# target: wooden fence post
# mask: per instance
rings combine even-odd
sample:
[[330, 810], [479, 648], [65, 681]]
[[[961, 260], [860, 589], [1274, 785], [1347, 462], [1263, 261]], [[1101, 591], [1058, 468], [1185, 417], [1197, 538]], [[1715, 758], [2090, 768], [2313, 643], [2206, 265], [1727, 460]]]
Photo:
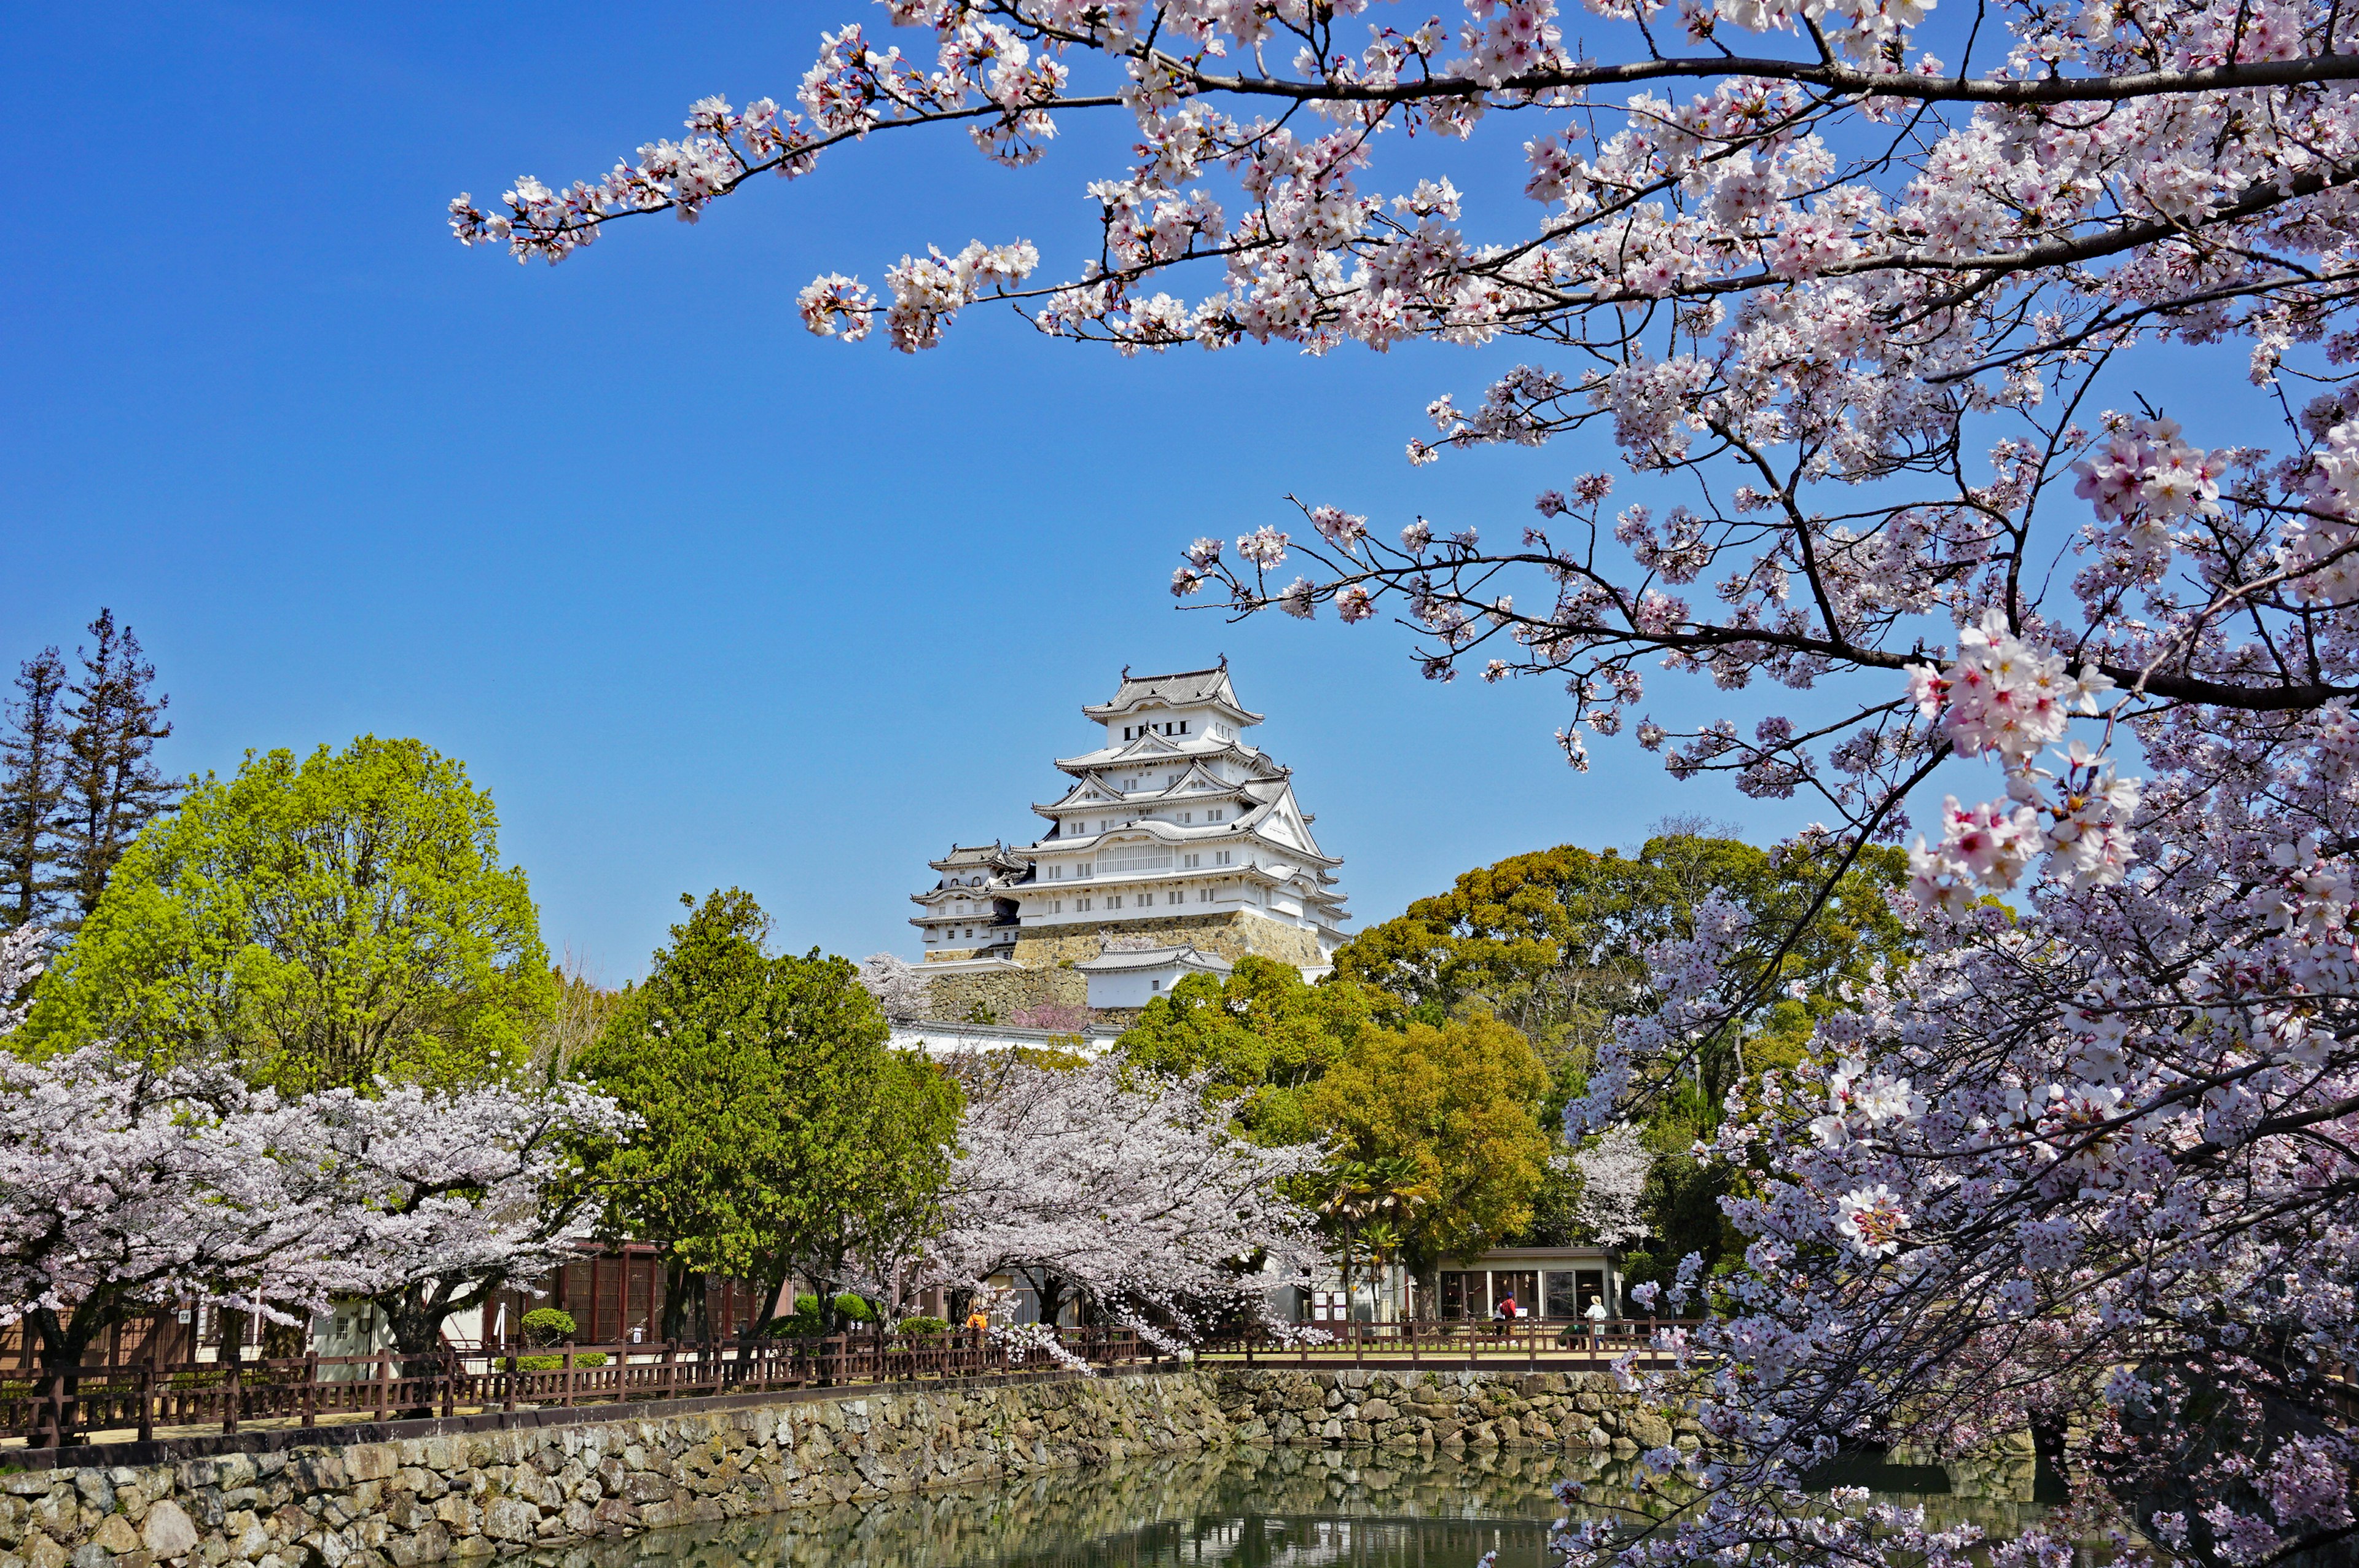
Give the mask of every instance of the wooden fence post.
[[301, 1425], [307, 1429], [315, 1425], [315, 1398], [318, 1382], [318, 1356], [315, 1350], [306, 1354], [303, 1380], [300, 1397]]
[[677, 1398], [677, 1345], [666, 1340], [662, 1355], [662, 1381], [663, 1396], [667, 1399]]
[[562, 1404], [569, 1409], [575, 1404], [575, 1357], [573, 1342], [569, 1339], [563, 1343], [562, 1362], [563, 1385]]
[[391, 1374], [391, 1357], [389, 1352], [381, 1352], [377, 1358], [376, 1397], [375, 1409], [377, 1422], [384, 1422], [388, 1417]]
[[440, 1351], [439, 1358], [441, 1368], [442, 1393], [441, 1412], [445, 1420], [455, 1417], [460, 1364], [456, 1354], [445, 1346]]
[[138, 1368], [137, 1385], [139, 1392], [138, 1441], [145, 1443], [153, 1441], [153, 1380], [154, 1362], [152, 1353], [143, 1358]]
[[241, 1390], [242, 1353], [234, 1356], [227, 1361], [224, 1381], [224, 1413], [223, 1432], [226, 1434], [234, 1434], [237, 1430]]

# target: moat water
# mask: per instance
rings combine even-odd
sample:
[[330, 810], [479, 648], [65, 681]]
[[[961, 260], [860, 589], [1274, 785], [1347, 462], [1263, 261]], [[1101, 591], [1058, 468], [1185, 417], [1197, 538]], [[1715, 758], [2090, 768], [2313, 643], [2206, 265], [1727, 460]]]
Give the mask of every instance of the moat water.
[[[1047, 1473], [1020, 1482], [936, 1490], [875, 1502], [669, 1530], [565, 1555], [582, 1568], [1472, 1568], [1492, 1552], [1500, 1568], [1545, 1568], [1549, 1523], [1562, 1513], [1549, 1488], [1570, 1474], [1588, 1481], [1596, 1496], [1614, 1496], [1624, 1469], [1546, 1450], [1397, 1459], [1365, 1451], [1251, 1450]], [[1869, 1467], [1840, 1479], [1916, 1502], [1944, 1521], [1971, 1519], [1996, 1537], [2013, 1536], [2043, 1509], [2026, 1477], [1983, 1479], [1980, 1497], [1951, 1489], [1942, 1471]]]

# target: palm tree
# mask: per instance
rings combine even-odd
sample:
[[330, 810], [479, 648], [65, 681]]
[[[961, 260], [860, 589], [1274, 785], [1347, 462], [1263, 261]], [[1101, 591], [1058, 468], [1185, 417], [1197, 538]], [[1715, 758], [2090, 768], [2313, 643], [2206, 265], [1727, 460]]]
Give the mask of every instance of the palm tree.
[[1327, 1227], [1341, 1242], [1342, 1274], [1347, 1315], [1352, 1299], [1353, 1263], [1360, 1251], [1369, 1251], [1374, 1263], [1375, 1230], [1385, 1232], [1386, 1259], [1401, 1246], [1399, 1226], [1438, 1195], [1430, 1184], [1424, 1180], [1414, 1160], [1405, 1156], [1389, 1156], [1369, 1161], [1343, 1161], [1328, 1176], [1328, 1194], [1317, 1206]]

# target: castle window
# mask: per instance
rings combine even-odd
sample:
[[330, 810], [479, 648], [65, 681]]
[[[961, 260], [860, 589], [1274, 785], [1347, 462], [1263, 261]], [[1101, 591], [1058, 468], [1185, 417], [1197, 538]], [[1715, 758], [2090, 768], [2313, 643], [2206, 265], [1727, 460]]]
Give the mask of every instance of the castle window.
[[1223, 811], [1218, 808], [1208, 811], [1208, 821], [1216, 823], [1222, 821], [1223, 817]]
[[1181, 720], [1180, 726], [1180, 732], [1184, 735], [1189, 732], [1189, 721]]
[[1114, 895], [1109, 898], [1107, 907], [1111, 909], [1120, 909], [1123, 905], [1123, 897], [1119, 895]]

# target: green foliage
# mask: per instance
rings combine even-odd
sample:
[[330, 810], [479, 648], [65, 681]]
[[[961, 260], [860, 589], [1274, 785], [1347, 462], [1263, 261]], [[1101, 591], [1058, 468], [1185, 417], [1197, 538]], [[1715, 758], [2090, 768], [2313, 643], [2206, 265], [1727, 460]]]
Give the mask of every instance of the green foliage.
[[[1699, 1162], [1681, 1150], [1660, 1150], [1648, 1177], [1645, 1206], [1654, 1230], [1645, 1249], [1625, 1253], [1622, 1269], [1626, 1287], [1652, 1281], [1667, 1283], [1673, 1278], [1682, 1259], [1691, 1251], [1701, 1255], [1707, 1275], [1734, 1267], [1741, 1258], [1745, 1243], [1720, 1207], [1721, 1199], [1741, 1190], [1746, 1173], [1724, 1164]], [[1669, 1126], [1658, 1128], [1650, 1141], [1667, 1144], [1681, 1134]]]
[[416, 741], [361, 737], [342, 752], [249, 753], [234, 781], [194, 780], [177, 811], [151, 823], [119, 861], [78, 938], [42, 979], [15, 1047], [45, 1055], [103, 1038], [159, 1064], [228, 1054], [255, 1082], [291, 1091], [368, 1084], [381, 1075], [438, 1086], [521, 1075], [556, 993], [525, 873], [499, 863], [494, 804], [457, 763]]
[[[524, 1371], [549, 1371], [561, 1370], [565, 1364], [563, 1354], [525, 1356], [512, 1358], [513, 1369]], [[573, 1365], [578, 1370], [604, 1367], [608, 1359], [603, 1352], [588, 1351], [574, 1353]]]
[[1249, 955], [1226, 978], [1201, 973], [1184, 977], [1168, 995], [1151, 1000], [1137, 1023], [1121, 1037], [1116, 1047], [1134, 1065], [1174, 1076], [1202, 1070], [1210, 1074], [1210, 1092], [1230, 1104], [1238, 1129], [1257, 1141], [1273, 1145], [1305, 1141], [1318, 1135], [1307, 1104], [1308, 1092], [1322, 1075], [1380, 1022], [1399, 1018], [1392, 999], [1356, 984], [1306, 984], [1296, 967]]
[[765, 946], [769, 923], [751, 896], [736, 890], [710, 894], [655, 956], [649, 979], [621, 1000], [606, 1030], [578, 1059], [579, 1071], [643, 1120], [629, 1142], [592, 1152], [593, 1178], [616, 1193], [609, 1220], [630, 1234], [668, 1238], [669, 1268], [754, 1281], [774, 1292], [792, 1271], [828, 1280], [853, 1251], [901, 1257], [934, 1232], [962, 1101], [956, 1085], [919, 1054], [890, 1049], [888, 1025], [849, 960], [820, 955], [770, 957]]
[[982, 1000], [978, 1000], [969, 1009], [962, 1021], [968, 1023], [982, 1025], [994, 1025], [999, 1022], [997, 1015]]
[[938, 1317], [924, 1315], [913, 1315], [901, 1320], [897, 1326], [899, 1334], [916, 1336], [940, 1335], [948, 1332], [951, 1326], [947, 1320]]
[[828, 1303], [832, 1314], [822, 1313], [821, 1297], [812, 1293], [799, 1293], [796, 1298], [796, 1311], [792, 1315], [772, 1318], [764, 1326], [762, 1332], [770, 1337], [811, 1337], [842, 1331], [846, 1325], [871, 1324], [877, 1320], [875, 1306], [862, 1296], [849, 1292], [837, 1294]]
[[771, 1337], [810, 1337], [822, 1332], [819, 1298], [813, 1293], [799, 1293], [795, 1299], [796, 1310], [792, 1314], [772, 1318], [764, 1325], [761, 1333]]
[[1420, 1193], [1420, 1202], [1393, 1206], [1385, 1217], [1413, 1271], [1427, 1276], [1442, 1260], [1473, 1255], [1526, 1226], [1549, 1150], [1532, 1109], [1548, 1081], [1538, 1058], [1520, 1033], [1485, 1014], [1434, 1025], [1411, 1021], [1403, 1031], [1370, 1030], [1320, 1078], [1308, 1096], [1310, 1115], [1346, 1159], [1400, 1173], [1389, 1179]]
[[571, 1314], [561, 1309], [544, 1307], [526, 1312], [519, 1320], [520, 1332], [527, 1344], [538, 1347], [560, 1344], [576, 1337], [576, 1321]]
[[[1884, 895], [1907, 879], [1905, 852], [1871, 845], [1840, 879], [1814, 917], [1801, 919], [1835, 864], [1824, 853], [1773, 855], [1750, 844], [1670, 823], [1634, 857], [1567, 846], [1519, 856], [1462, 875], [1449, 892], [1413, 903], [1405, 915], [1359, 935], [1336, 955], [1336, 977], [1389, 989], [1429, 1022], [1485, 1010], [1516, 1025], [1538, 1045], [1552, 1079], [1542, 1110], [1549, 1119], [1582, 1087], [1596, 1048], [1620, 1016], [1650, 1009], [1644, 951], [1653, 942], [1690, 935], [1695, 908], [1714, 895], [1735, 903], [1767, 934], [1801, 926], [1789, 949], [1750, 954], [1756, 1004], [1743, 1035], [1712, 1043], [1680, 1119], [1698, 1131], [1712, 1126], [1729, 1082], [1738, 1071], [1796, 1061], [1836, 979], [1863, 978], [1875, 963], [1906, 957], [1910, 938]], [[1795, 980], [1814, 999], [1806, 1004], [1782, 995]]]

